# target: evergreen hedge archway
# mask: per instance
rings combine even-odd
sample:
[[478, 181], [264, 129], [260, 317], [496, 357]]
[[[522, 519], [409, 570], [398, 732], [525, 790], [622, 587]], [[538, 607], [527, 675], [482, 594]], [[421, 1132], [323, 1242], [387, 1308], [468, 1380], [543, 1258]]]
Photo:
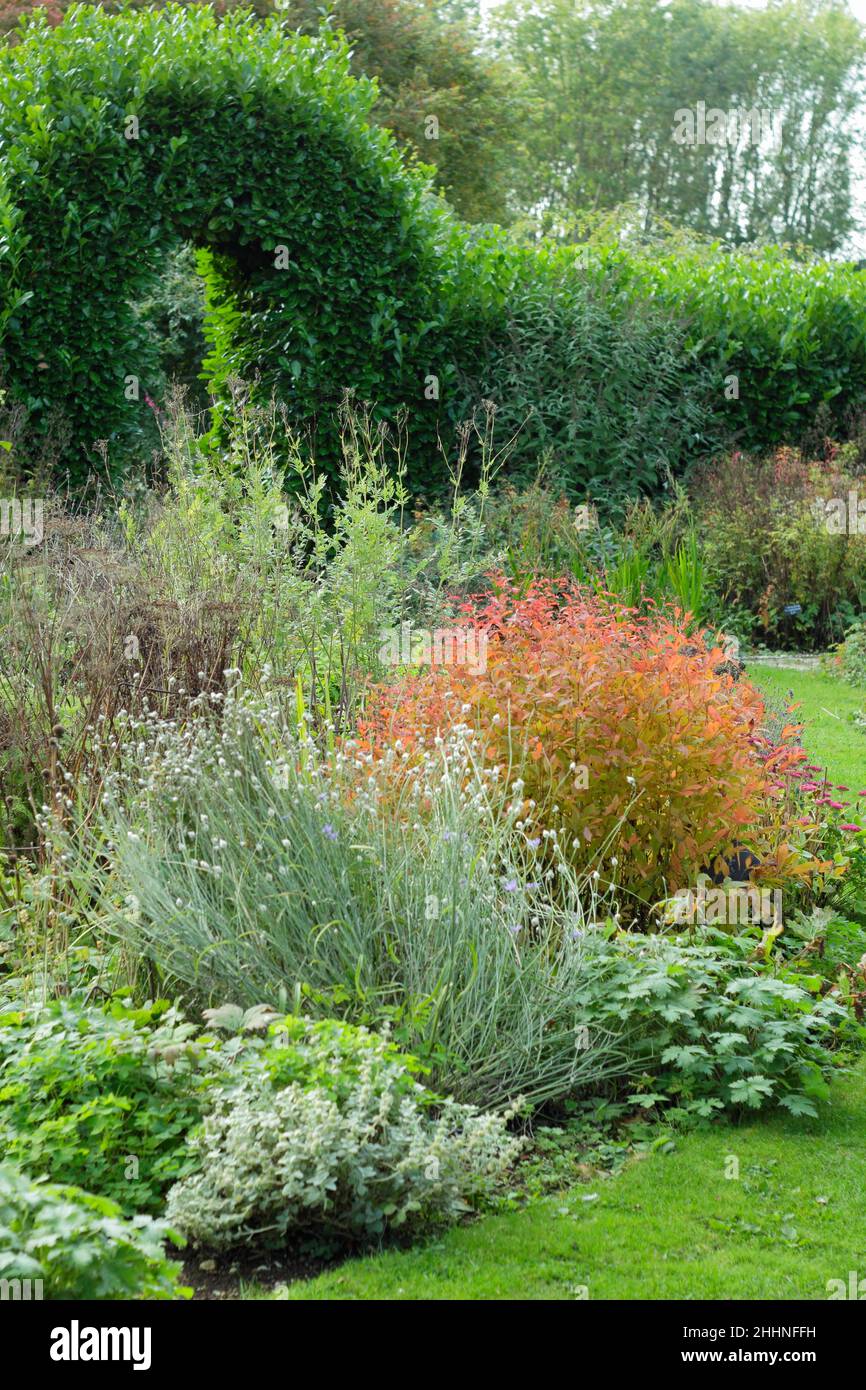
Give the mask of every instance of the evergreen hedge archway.
[[[838, 417], [863, 401], [865, 280], [846, 265], [799, 264], [777, 247], [755, 256], [661, 254], [611, 243], [585, 257], [577, 246], [525, 245], [495, 228], [463, 226], [431, 194], [425, 172], [405, 165], [389, 134], [368, 124], [374, 86], [351, 76], [346, 48], [333, 38], [303, 38], [237, 10], [219, 21], [208, 7], [170, 7], [113, 14], [80, 6], [52, 30], [37, 13], [20, 44], [0, 51], [0, 383], [26, 410], [30, 439], [51, 438], [55, 415], [72, 436], [58, 463], [78, 485], [95, 463], [94, 442], [108, 439], [111, 463], [140, 459], [147, 386], [156, 379], [155, 347], [130, 304], [146, 297], [170, 247], [182, 240], [201, 248], [208, 286], [210, 351], [204, 367], [223, 401], [230, 375], [252, 384], [260, 400], [275, 393], [299, 427], [317, 426], [316, 457], [328, 469], [339, 458], [333, 415], [346, 386], [386, 417], [409, 407], [409, 487], [430, 496], [446, 482], [437, 447], [484, 397], [497, 402], [496, 444], [505, 459], [513, 436], [521, 442], [509, 470], [529, 472], [546, 453], [576, 496], [659, 491], [666, 476], [738, 439], [755, 450], [813, 427], [815, 410], [831, 401]], [[743, 381], [742, 395], [728, 400], [726, 383]]]
[[430, 195], [424, 174], [405, 167], [390, 135], [367, 124], [374, 86], [350, 76], [345, 48], [337, 40], [303, 38], [236, 12], [219, 22], [208, 8], [170, 8], [110, 15], [89, 7], [74, 9], [56, 30], [35, 19], [24, 41], [0, 56], [0, 332], [4, 384], [27, 409], [37, 434], [59, 408], [72, 434], [64, 463], [76, 483], [92, 464], [94, 441], [108, 439], [115, 452], [136, 439], [152, 364], [129, 302], [148, 290], [167, 248], [181, 239], [207, 250], [211, 353], [206, 366], [219, 389], [230, 374], [259, 382], [259, 394], [277, 393], [298, 421], [310, 421], [334, 405], [347, 385], [387, 414], [405, 400], [415, 406], [433, 439], [438, 403], [425, 397], [424, 382], [442, 316], [442, 276], [457, 229]]

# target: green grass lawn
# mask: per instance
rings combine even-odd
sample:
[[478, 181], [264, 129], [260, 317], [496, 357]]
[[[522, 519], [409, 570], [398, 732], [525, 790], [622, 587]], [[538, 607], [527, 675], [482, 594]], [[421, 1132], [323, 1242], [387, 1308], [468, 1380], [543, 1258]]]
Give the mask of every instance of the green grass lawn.
[[[863, 1194], [866, 1189], [866, 1062], [836, 1079], [819, 1120], [779, 1117], [718, 1125], [677, 1140], [673, 1152], [633, 1161], [619, 1176], [591, 1181], [512, 1213], [488, 1216], [415, 1248], [353, 1260], [314, 1280], [289, 1284], [284, 1296], [292, 1300], [353, 1299], [386, 1300], [443, 1299], [471, 1300], [676, 1299], [827, 1299], [829, 1279], [848, 1281], [849, 1270], [866, 1277], [866, 1223], [863, 1219]], [[802, 704], [798, 717], [806, 722], [804, 744], [835, 780], [866, 787], [866, 734], [847, 719], [863, 703], [856, 691], [820, 673], [759, 669], [755, 682], [769, 693], [785, 696], [790, 689]]]
[[827, 766], [831, 780], [849, 784], [854, 792], [866, 786], [866, 728], [857, 727], [851, 720], [851, 715], [866, 709], [866, 691], [859, 690], [842, 681], [818, 671], [797, 671], [756, 666], [748, 673], [755, 686], [767, 694], [784, 700], [792, 690], [794, 700], [802, 702], [794, 717], [806, 725], [803, 737], [804, 745], [813, 756], [813, 760]]
[[[866, 1183], [866, 1066], [836, 1080], [820, 1120], [758, 1119], [737, 1127], [721, 1124], [682, 1139], [672, 1152], [633, 1162], [619, 1176], [579, 1185], [560, 1197], [542, 1200], [519, 1212], [486, 1217], [417, 1248], [352, 1261], [308, 1283], [294, 1283], [285, 1291], [288, 1299], [570, 1300], [587, 1296], [594, 1299], [827, 1299], [827, 1280], [847, 1279], [851, 1269], [866, 1275], [866, 1224], [863, 1220], [863, 1194]], [[738, 1160], [739, 1177], [728, 1177], [733, 1159]]]

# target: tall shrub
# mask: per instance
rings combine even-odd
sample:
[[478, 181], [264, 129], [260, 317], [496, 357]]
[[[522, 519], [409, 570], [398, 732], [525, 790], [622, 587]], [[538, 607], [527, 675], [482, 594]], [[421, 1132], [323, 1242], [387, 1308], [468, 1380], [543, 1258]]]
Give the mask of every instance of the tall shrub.
[[470, 620], [487, 638], [485, 670], [432, 665], [417, 677], [381, 689], [370, 698], [364, 728], [377, 757], [395, 742], [411, 757], [423, 758], [435, 739], [459, 723], [475, 729], [488, 764], [498, 768], [522, 808], [526, 836], [556, 834], [575, 866], [606, 871], [636, 903], [645, 905], [689, 884], [757, 832], [767, 805], [773, 798], [771, 774], [790, 756], [783, 745], [762, 761], [753, 742], [762, 726], [762, 696], [745, 680], [737, 683], [726, 669], [724, 649], [689, 632], [680, 614], [653, 610], [643, 615], [616, 602], [538, 582], [523, 596], [501, 580], [496, 593]]
[[850, 445], [840, 451], [832, 445], [823, 459], [810, 459], [791, 449], [779, 449], [770, 457], [754, 458], [738, 452], [696, 472], [691, 488], [707, 568], [714, 590], [740, 630], [754, 641], [782, 648], [821, 649], [840, 639], [866, 603], [866, 537], [860, 532], [859, 499], [863, 483], [845, 457], [854, 449]]

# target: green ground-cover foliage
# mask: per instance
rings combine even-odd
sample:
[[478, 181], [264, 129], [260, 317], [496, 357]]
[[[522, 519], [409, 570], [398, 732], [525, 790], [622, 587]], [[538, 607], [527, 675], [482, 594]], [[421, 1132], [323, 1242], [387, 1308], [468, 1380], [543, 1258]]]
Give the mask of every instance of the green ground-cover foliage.
[[159, 1022], [167, 1007], [134, 1009], [118, 1002], [109, 1010], [54, 1003], [43, 1011], [32, 1006], [0, 1013], [0, 1133], [5, 1156], [29, 1172], [49, 1175], [55, 1182], [72, 1183], [116, 1201], [127, 1214], [158, 1212], [167, 1186], [190, 1168], [184, 1154], [184, 1134], [200, 1117], [198, 1051], [187, 1045], [196, 1030], [172, 1014]]
[[125, 1220], [116, 1204], [104, 1196], [90, 1194], [72, 1186], [62, 1186], [31, 1178], [14, 1165], [5, 1161], [0, 1168], [0, 1279], [19, 1280], [30, 1291], [22, 1296], [58, 1300], [171, 1299], [191, 1292], [178, 1287], [179, 1265], [165, 1257], [166, 1242], [180, 1243], [164, 1223], [142, 1215]]

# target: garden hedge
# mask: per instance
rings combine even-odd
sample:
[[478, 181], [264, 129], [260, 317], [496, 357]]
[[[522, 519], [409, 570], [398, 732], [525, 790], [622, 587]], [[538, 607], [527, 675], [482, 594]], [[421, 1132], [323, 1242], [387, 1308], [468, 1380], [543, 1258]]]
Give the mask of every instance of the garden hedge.
[[207, 250], [212, 375], [218, 390], [232, 373], [259, 381], [260, 392], [277, 386], [297, 420], [311, 420], [349, 384], [387, 411], [403, 400], [424, 402], [425, 337], [436, 325], [434, 262], [449, 221], [429, 196], [424, 174], [406, 169], [390, 137], [367, 123], [374, 85], [350, 77], [346, 47], [335, 40], [310, 40], [236, 12], [219, 22], [209, 9], [170, 8], [109, 16], [91, 7], [74, 8], [57, 29], [36, 18], [23, 41], [0, 58], [0, 153], [5, 182], [0, 194], [0, 317], [7, 384], [28, 409], [33, 428], [45, 430], [53, 408], [62, 408], [73, 441], [66, 461], [76, 482], [93, 460], [93, 442], [104, 438], [121, 451], [140, 435], [154, 363], [129, 301], [146, 294], [172, 246], [182, 239]]
[[346, 387], [388, 419], [408, 411], [412, 491], [435, 495], [446, 480], [438, 442], [452, 443], [455, 426], [486, 396], [497, 404], [496, 446], [520, 431], [510, 468], [528, 471], [544, 451], [574, 494], [654, 491], [665, 474], [736, 440], [756, 449], [799, 437], [824, 403], [840, 418], [866, 402], [866, 278], [850, 266], [797, 262], [779, 250], [731, 255], [718, 248], [661, 256], [607, 247], [586, 257], [574, 248], [518, 247], [496, 228], [466, 228], [433, 195], [425, 170], [405, 164], [390, 135], [368, 124], [374, 84], [351, 77], [346, 45], [327, 33], [311, 40], [240, 11], [219, 19], [207, 6], [109, 13], [76, 6], [55, 29], [38, 13], [0, 55], [0, 383], [28, 420], [14, 459], [23, 471], [53, 437], [56, 470], [78, 486], [101, 461], [97, 441], [107, 441], [110, 468], [142, 460], [153, 437], [152, 397], [161, 379], [158, 342], [136, 305], [148, 299], [179, 242], [195, 246], [207, 293], [205, 373], [217, 402], [214, 438], [232, 378], [243, 379], [258, 398], [278, 397], [327, 470], [337, 465], [335, 409]]
[[830, 407], [835, 429], [840, 433], [850, 412], [866, 407], [866, 276], [857, 264], [799, 257], [785, 247], [769, 246], [726, 251], [717, 244], [684, 248], [667, 254], [635, 255], [616, 253], [612, 258], [626, 264], [635, 296], [681, 316], [690, 324], [687, 345], [713, 372], [715, 383], [714, 407], [721, 429], [748, 449], [761, 452], [782, 443], [796, 443], [822, 405]]

